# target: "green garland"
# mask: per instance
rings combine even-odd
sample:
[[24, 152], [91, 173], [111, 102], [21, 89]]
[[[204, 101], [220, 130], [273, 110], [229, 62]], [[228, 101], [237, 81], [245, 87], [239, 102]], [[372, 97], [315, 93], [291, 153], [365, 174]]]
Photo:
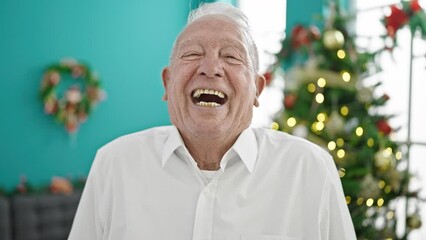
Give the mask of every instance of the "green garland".
[[[89, 66], [72, 59], [62, 61], [58, 64], [54, 64], [48, 67], [45, 72], [42, 80], [40, 93], [43, 103], [45, 113], [53, 116], [56, 120], [58, 122], [65, 125], [67, 132], [72, 133], [76, 132], [80, 124], [86, 121], [94, 107], [101, 101], [105, 99], [105, 92], [101, 87], [101, 83], [96, 74], [92, 72]], [[61, 76], [70, 75], [75, 81], [82, 80], [77, 83], [72, 85], [61, 95], [58, 94], [58, 88], [61, 82]], [[83, 89], [79, 89], [81, 85]]]

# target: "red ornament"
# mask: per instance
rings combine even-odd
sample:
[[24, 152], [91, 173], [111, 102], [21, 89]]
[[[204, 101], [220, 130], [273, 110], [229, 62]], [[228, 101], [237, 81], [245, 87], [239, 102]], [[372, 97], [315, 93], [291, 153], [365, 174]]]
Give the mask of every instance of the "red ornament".
[[286, 94], [284, 100], [284, 107], [288, 109], [289, 109], [293, 108], [296, 102], [297, 98], [298, 97], [294, 94], [290, 93], [291, 94]]
[[263, 74], [264, 79], [265, 77], [265, 83], [267, 87], [271, 82], [272, 80], [272, 74], [271, 72], [267, 72]]
[[383, 99], [386, 101], [390, 99], [389, 95], [385, 94], [382, 96], [382, 100]]
[[385, 20], [386, 28], [390, 37], [394, 38], [397, 30], [409, 21], [409, 16], [401, 9], [394, 5], [392, 6], [391, 7], [391, 14], [385, 18]]
[[298, 25], [293, 28], [291, 36], [291, 44], [293, 48], [298, 48], [304, 46], [309, 45], [311, 41], [309, 37], [309, 32], [305, 27], [301, 25]]
[[392, 132], [392, 128], [391, 128], [386, 120], [383, 119], [379, 120], [376, 124], [377, 129], [378, 127], [379, 132], [383, 133], [384, 135], [388, 135]]
[[420, 5], [418, 0], [412, 0], [410, 3], [410, 9], [415, 13], [422, 10], [421, 6]]

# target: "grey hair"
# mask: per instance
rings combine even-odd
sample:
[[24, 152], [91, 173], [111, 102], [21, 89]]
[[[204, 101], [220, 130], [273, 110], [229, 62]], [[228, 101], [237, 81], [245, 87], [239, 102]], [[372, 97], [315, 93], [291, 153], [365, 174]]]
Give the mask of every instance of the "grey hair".
[[[249, 51], [249, 55], [252, 61], [254, 72], [257, 73], [259, 68], [259, 61], [258, 50], [256, 45], [251, 35], [250, 27], [246, 15], [239, 9], [229, 4], [221, 2], [217, 2], [213, 3], [203, 3], [197, 8], [191, 11], [188, 17], [187, 23], [184, 29], [186, 29], [191, 23], [200, 18], [209, 15], [221, 15], [226, 17], [233, 21], [236, 25], [242, 32], [248, 41], [249, 46], [248, 47]], [[176, 45], [180, 35], [183, 32], [183, 30], [175, 41], [172, 49], [172, 53], [170, 57], [170, 63], [173, 57], [176, 50]]]

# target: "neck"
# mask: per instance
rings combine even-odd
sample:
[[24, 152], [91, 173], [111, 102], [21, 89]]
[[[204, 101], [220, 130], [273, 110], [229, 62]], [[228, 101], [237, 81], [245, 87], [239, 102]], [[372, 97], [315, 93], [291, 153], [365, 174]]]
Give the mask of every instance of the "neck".
[[203, 136], [202, 134], [197, 136], [188, 136], [181, 133], [184, 143], [192, 157], [197, 162], [197, 166], [202, 170], [218, 170], [220, 167], [220, 162], [225, 154], [232, 146], [235, 142], [238, 136], [231, 137], [227, 136], [223, 137], [213, 138], [210, 136]]

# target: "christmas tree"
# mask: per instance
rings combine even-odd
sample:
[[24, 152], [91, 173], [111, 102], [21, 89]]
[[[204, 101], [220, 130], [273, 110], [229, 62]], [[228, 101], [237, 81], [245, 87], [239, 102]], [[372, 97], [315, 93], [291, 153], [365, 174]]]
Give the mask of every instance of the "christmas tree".
[[[265, 76], [269, 78], [275, 74], [284, 74], [285, 83], [284, 92], [283, 111], [276, 116], [273, 128], [306, 138], [328, 150], [335, 160], [346, 196], [346, 201], [352, 217], [358, 239], [406, 239], [410, 231], [421, 226], [421, 221], [417, 211], [410, 212], [401, 220], [395, 212], [400, 199], [417, 199], [417, 192], [408, 189], [408, 183], [411, 176], [406, 169], [405, 150], [389, 137], [396, 131], [388, 122], [392, 116], [383, 114], [378, 110], [384, 106], [389, 98], [386, 94], [377, 95], [377, 88], [382, 83], [367, 84], [365, 79], [381, 71], [377, 56], [395, 46], [395, 42], [380, 51], [372, 52], [361, 52], [355, 44], [355, 35], [348, 31], [349, 18], [344, 16], [336, 3], [331, 3], [327, 18], [321, 23], [323, 29], [313, 26], [295, 26], [291, 32], [282, 42], [282, 50], [276, 54], [277, 62]], [[411, 16], [423, 30], [425, 21], [418, 17], [414, 18], [419, 11], [423, 13], [416, 0], [404, 5], [408, 17], [401, 18], [400, 12], [405, 10], [392, 6], [392, 14], [383, 20], [388, 33], [384, 38], [394, 39], [396, 30], [410, 23]], [[401, 221], [405, 227], [403, 233], [397, 234], [396, 227]]]

